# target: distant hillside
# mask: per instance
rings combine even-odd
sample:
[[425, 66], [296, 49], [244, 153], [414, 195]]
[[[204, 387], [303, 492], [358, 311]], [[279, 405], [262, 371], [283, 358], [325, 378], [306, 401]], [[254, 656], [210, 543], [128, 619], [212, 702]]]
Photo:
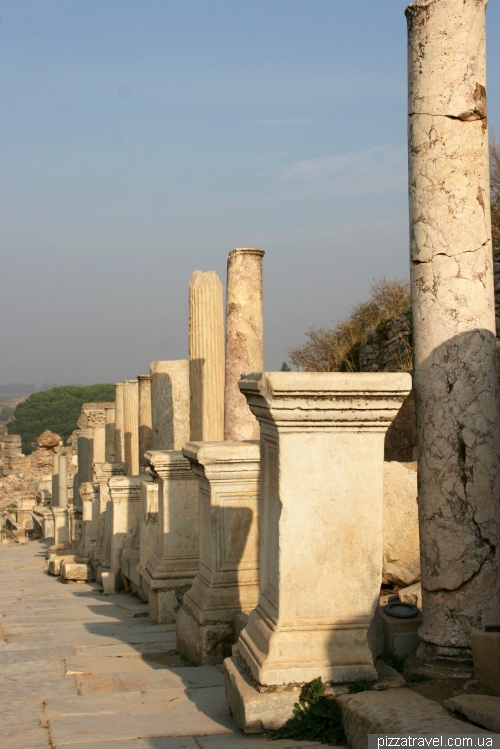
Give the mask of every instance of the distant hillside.
[[115, 389], [114, 384], [98, 384], [89, 386], [65, 386], [34, 393], [16, 407], [14, 414], [14, 419], [8, 422], [7, 427], [9, 434], [20, 434], [22, 439], [22, 446], [24, 454], [29, 454], [36, 448], [38, 436], [46, 429], [59, 434], [65, 441], [77, 427], [77, 422], [83, 403], [90, 402], [101, 402], [114, 401], [115, 395]]
[[28, 395], [37, 391], [39, 388], [34, 384], [16, 383], [12, 382], [7, 384], [0, 384], [0, 393], [17, 394]]

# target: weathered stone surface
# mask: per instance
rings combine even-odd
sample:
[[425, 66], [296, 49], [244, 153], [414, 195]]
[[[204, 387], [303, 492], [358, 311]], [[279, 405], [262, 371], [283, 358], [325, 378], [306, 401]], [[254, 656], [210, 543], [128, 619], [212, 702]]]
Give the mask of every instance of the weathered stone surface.
[[51, 494], [51, 501], [52, 507], [59, 507], [59, 454], [55, 452], [52, 456], [52, 471]]
[[500, 696], [500, 632], [489, 632], [473, 629], [471, 636], [472, 651], [475, 677], [496, 694]]
[[152, 451], [146, 454], [152, 474], [159, 485], [158, 508], [159, 515], [158, 544], [155, 552], [142, 572], [143, 586], [149, 597], [149, 614], [152, 621], [158, 623], [174, 622], [184, 594], [189, 589], [198, 570], [199, 556], [199, 504], [197, 479], [191, 470], [189, 462], [180, 451]]
[[367, 691], [352, 695], [342, 695], [337, 698], [341, 704], [344, 728], [351, 749], [368, 749], [368, 734], [489, 734], [485, 730], [465, 723], [450, 716], [448, 712], [436, 702], [425, 698], [407, 689], [384, 691]]
[[177, 614], [177, 648], [192, 664], [205, 665], [220, 663], [230, 655], [234, 637], [234, 618], [242, 611], [249, 613], [257, 605], [259, 594], [259, 541], [258, 526], [259, 508], [260, 442], [244, 442], [228, 441], [220, 443], [188, 443], [183, 449], [183, 455], [189, 459], [193, 472], [198, 479], [200, 510], [200, 565], [191, 589], [185, 594], [182, 607]]
[[420, 559], [418, 513], [417, 478], [416, 464], [408, 466], [397, 462], [384, 462], [384, 506], [383, 517], [384, 539], [383, 566], [383, 582], [406, 586], [413, 584], [420, 579]]
[[412, 385], [409, 374], [359, 374], [286, 372], [243, 377], [239, 385], [261, 426], [261, 513], [260, 598], [233, 651], [243, 659], [257, 683], [266, 688], [304, 683], [320, 676], [327, 682], [338, 683], [377, 678], [367, 638], [368, 630], [378, 602], [381, 582], [383, 543], [383, 453], [385, 432]]
[[240, 391], [238, 385], [241, 375], [263, 371], [264, 367], [263, 295], [262, 266], [263, 250], [251, 248], [233, 249], [229, 255], [227, 269], [225, 386], [224, 405], [224, 440], [255, 440], [260, 438], [259, 427], [257, 420], [248, 407], [245, 397]]
[[422, 609], [422, 594], [421, 583], [419, 582], [402, 589], [400, 589], [398, 594], [401, 601], [412, 604], [416, 606], [420, 609]]
[[158, 501], [159, 493], [159, 489], [158, 482], [145, 481], [141, 481], [140, 492], [140, 522], [139, 571], [142, 577], [148, 561], [154, 554], [158, 545], [159, 519]]
[[419, 635], [430, 647], [469, 649], [471, 629], [500, 621], [500, 503], [500, 437], [497, 378], [486, 109], [485, 0], [419, 0], [407, 8], [409, 32], [409, 170], [411, 270], [414, 330], [414, 379], [418, 425], [420, 529], [424, 622]]
[[124, 441], [125, 461], [128, 467], [127, 472], [128, 476], [137, 476], [139, 473], [139, 392], [137, 380], [126, 380], [124, 384]]
[[202, 272], [196, 271], [191, 274], [189, 293], [189, 367], [190, 389], [190, 440], [195, 441], [220, 441], [224, 439], [224, 369], [225, 363], [224, 342], [223, 295], [222, 285], [215, 271]]
[[150, 375], [138, 375], [138, 393], [139, 402], [138, 409], [139, 431], [138, 439], [139, 443], [139, 457], [140, 473], [144, 472], [144, 468], [147, 464], [144, 458], [144, 454], [152, 449], [152, 419], [151, 396], [151, 382]]
[[98, 486], [98, 500], [93, 505], [93, 519], [94, 531], [97, 530], [97, 539], [93, 554], [93, 560], [95, 565], [101, 562], [104, 566], [110, 565], [111, 555], [111, 509], [109, 487], [108, 482], [110, 478], [117, 476], [123, 476], [127, 470], [127, 463], [101, 463], [94, 466], [95, 473]]
[[71, 555], [63, 556], [59, 554], [53, 554], [48, 560], [47, 566], [47, 570], [49, 575], [58, 576], [61, 574], [61, 567], [62, 563], [66, 561], [71, 562], [75, 562], [75, 556]]
[[190, 426], [189, 366], [188, 360], [175, 360], [173, 361], [158, 361], [150, 363], [152, 422], [152, 450], [181, 450], [183, 445], [189, 440]]
[[463, 694], [444, 701], [443, 706], [454, 712], [459, 713], [463, 715], [471, 721], [500, 735], [500, 696], [472, 695]]

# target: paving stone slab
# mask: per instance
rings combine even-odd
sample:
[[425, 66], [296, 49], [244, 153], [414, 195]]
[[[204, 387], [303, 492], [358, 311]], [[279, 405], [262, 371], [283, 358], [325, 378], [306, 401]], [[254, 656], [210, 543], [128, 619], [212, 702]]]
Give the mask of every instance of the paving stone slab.
[[453, 712], [457, 712], [463, 714], [470, 720], [496, 733], [500, 733], [500, 696], [472, 695], [463, 694], [444, 701], [444, 706]]
[[[87, 657], [78, 656], [76, 657], [70, 657], [66, 659], [66, 674], [70, 675], [89, 674], [107, 674], [119, 672], [122, 673], [143, 673], [147, 674], [153, 671], [166, 671], [171, 665], [155, 661], [148, 661], [146, 653], [146, 658], [141, 658], [138, 653], [136, 657], [108, 655]], [[172, 663], [172, 667], [181, 666], [181, 659], [177, 657], [173, 659], [179, 663]], [[165, 652], [170, 653], [172, 648], [168, 648]], [[159, 650], [157, 656], [161, 655]]]
[[218, 687], [223, 686], [223, 675], [213, 666], [179, 669], [165, 669], [161, 671], [156, 671], [136, 673], [120, 673], [79, 675], [75, 677], [78, 688], [81, 694], [90, 696], [94, 694], [107, 692], [113, 694], [141, 691], [155, 692], [167, 689], [174, 689], [179, 690]]
[[345, 732], [350, 746], [354, 749], [368, 749], [368, 734], [434, 734], [440, 733], [455, 734], [490, 734], [486, 730], [465, 723], [454, 718], [439, 704], [405, 688], [382, 691], [368, 691], [351, 695], [342, 695], [337, 698], [341, 705]]
[[[123, 704], [121, 708], [125, 712], [109, 712], [105, 714], [97, 712], [50, 718], [49, 723], [52, 740], [55, 746], [95, 741], [184, 736], [201, 736], [235, 731], [225, 700], [223, 687], [210, 689], [196, 689], [186, 693], [178, 691], [165, 692], [161, 694], [162, 699], [151, 699], [154, 695], [143, 695], [125, 708]], [[95, 699], [95, 711], [102, 709], [102, 699]]]
[[[290, 739], [271, 741], [267, 738], [256, 736], [246, 736], [242, 734], [202, 737], [197, 738], [197, 742], [200, 749], [308, 749], [314, 747], [327, 746], [318, 742], [298, 741]], [[348, 749], [345, 747], [338, 747], [338, 749]]]
[[158, 738], [123, 740], [114, 741], [96, 742], [72, 744], [70, 749], [200, 749], [194, 738], [190, 737], [175, 737], [171, 738]]
[[171, 636], [159, 642], [155, 641], [148, 643], [137, 643], [133, 644], [127, 643], [118, 643], [111, 645], [101, 645], [79, 646], [74, 647], [75, 654], [78, 658], [83, 655], [104, 656], [122, 657], [133, 656], [132, 657], [170, 651], [176, 647], [176, 632], [166, 633]]

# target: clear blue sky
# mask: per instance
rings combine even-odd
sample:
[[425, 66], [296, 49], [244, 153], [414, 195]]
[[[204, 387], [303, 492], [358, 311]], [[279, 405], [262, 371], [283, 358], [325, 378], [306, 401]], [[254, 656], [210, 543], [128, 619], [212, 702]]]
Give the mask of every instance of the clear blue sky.
[[[0, 304], [1, 336], [0, 381], [79, 383], [122, 380], [148, 371], [150, 360], [187, 357], [187, 287], [192, 270], [217, 270], [224, 283], [227, 254], [235, 246], [255, 246], [264, 248], [266, 369], [279, 369], [289, 347], [300, 343], [308, 326], [332, 324], [367, 295], [371, 278], [408, 275], [406, 119], [406, 24], [402, 0], [17, 0], [0, 1], [0, 157], [2, 168], [0, 204]], [[489, 0], [489, 123], [500, 130], [500, 0]]]

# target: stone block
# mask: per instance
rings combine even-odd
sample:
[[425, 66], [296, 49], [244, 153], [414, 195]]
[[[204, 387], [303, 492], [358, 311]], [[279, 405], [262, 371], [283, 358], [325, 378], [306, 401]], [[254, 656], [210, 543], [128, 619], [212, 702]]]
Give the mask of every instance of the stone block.
[[419, 582], [412, 585], [402, 589], [400, 589], [398, 595], [400, 600], [403, 602], [412, 604], [416, 606], [421, 610], [422, 608], [422, 594], [421, 583]]
[[83, 564], [65, 560], [61, 565], [61, 576], [66, 580], [88, 582], [94, 581], [94, 573], [91, 566], [87, 564]]
[[116, 575], [114, 571], [102, 569], [100, 577], [101, 577], [101, 583], [103, 587], [103, 591], [104, 595], [112, 595], [116, 593]]
[[416, 583], [420, 578], [420, 563], [417, 478], [416, 464], [409, 466], [403, 463], [395, 462], [384, 462], [384, 525], [383, 582], [406, 586]]
[[465, 723], [454, 718], [439, 704], [407, 689], [397, 689], [386, 691], [368, 691], [351, 695], [342, 695], [337, 698], [341, 704], [344, 727], [349, 746], [353, 749], [368, 749], [368, 734], [490, 734], [486, 730]]
[[444, 701], [443, 706], [455, 713], [459, 713], [471, 721], [500, 735], [500, 696], [476, 695], [470, 695], [464, 694], [456, 696]]
[[75, 556], [71, 555], [63, 556], [54, 554], [50, 557], [48, 561], [47, 568], [48, 574], [55, 576], [59, 576], [61, 573], [61, 567], [63, 563], [67, 561], [71, 563], [75, 562]]
[[500, 632], [487, 632], [483, 630], [473, 629], [471, 634], [472, 652], [475, 676], [483, 684], [493, 691], [496, 695], [500, 695]]
[[242, 669], [238, 669], [235, 658], [231, 657], [224, 660], [225, 693], [227, 702], [237, 726], [247, 734], [256, 734], [279, 729], [293, 716], [294, 703], [298, 701], [300, 693], [300, 688], [283, 691], [273, 691], [259, 692], [253, 685], [247, 673]]

